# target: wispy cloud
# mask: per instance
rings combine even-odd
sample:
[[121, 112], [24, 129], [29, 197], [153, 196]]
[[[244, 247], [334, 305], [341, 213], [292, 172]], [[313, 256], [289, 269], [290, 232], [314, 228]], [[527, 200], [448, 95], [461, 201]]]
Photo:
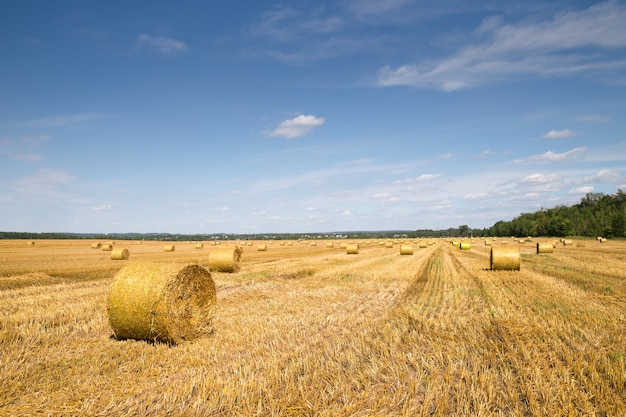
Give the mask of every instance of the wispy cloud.
[[293, 139], [308, 134], [316, 127], [321, 125], [325, 122], [323, 117], [317, 117], [313, 115], [300, 115], [294, 118], [286, 120], [280, 123], [278, 127], [270, 132], [269, 135], [275, 137], [281, 136], [289, 139]]
[[406, 178], [408, 179], [394, 181], [393, 184], [409, 184], [422, 183], [432, 181], [441, 177], [443, 175], [439, 173], [436, 174], [422, 174], [416, 177], [412, 178]]
[[610, 121], [610, 117], [602, 115], [581, 115], [583, 116], [579, 116], [575, 119], [578, 121], [590, 122], [599, 123], [604, 123]]
[[567, 138], [579, 135], [581, 133], [567, 129], [563, 129], [565, 130], [551, 130], [542, 136], [543, 138], [550, 139], [558, 139]]
[[174, 56], [186, 53], [191, 49], [189, 47], [185, 42], [166, 37], [158, 36], [153, 36], [143, 33], [137, 37], [135, 49], [148, 49], [156, 53], [167, 56]]
[[528, 163], [545, 162], [560, 163], [573, 160], [579, 159], [587, 152], [588, 148], [586, 147], [578, 147], [571, 150], [567, 151], [563, 153], [557, 153], [550, 151], [548, 151], [542, 154], [530, 156], [531, 157], [516, 160], [517, 163]]
[[626, 63], [621, 54], [611, 53], [617, 48], [626, 48], [626, 33], [623, 29], [623, 23], [626, 19], [626, 5], [613, 1], [594, 5], [586, 10], [572, 11], [558, 14], [549, 20], [531, 23], [505, 24], [498, 18], [487, 18], [476, 32], [477, 37], [488, 40], [468, 44], [459, 48], [455, 54], [445, 59], [404, 65], [394, 68], [387, 66], [380, 69], [377, 82], [378, 86], [417, 86], [452, 91], [489, 82], [527, 75], [547, 77], [568, 75], [587, 76], [602, 74], [604, 80], [607, 74], [624, 71]]
[[33, 120], [22, 124], [29, 127], [43, 128], [59, 127], [101, 119], [111, 117], [107, 114], [91, 112], [85, 113], [65, 114]]

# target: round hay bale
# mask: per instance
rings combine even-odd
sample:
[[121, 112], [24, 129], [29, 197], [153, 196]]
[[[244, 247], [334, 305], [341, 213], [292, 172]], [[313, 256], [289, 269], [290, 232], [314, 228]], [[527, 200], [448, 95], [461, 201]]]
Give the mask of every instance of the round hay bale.
[[111, 244], [104, 244], [103, 246], [102, 244], [101, 250], [104, 251], [112, 251], [113, 247]]
[[563, 239], [562, 242], [563, 245], [566, 246], [573, 245], [573, 240], [571, 239]]
[[542, 253], [553, 253], [554, 251], [554, 245], [551, 243], [541, 242], [543, 243], [537, 243], [536, 246], [536, 252], [537, 254]]
[[428, 244], [427, 242], [421, 241], [419, 244], [419, 248], [427, 248]]
[[195, 246], [196, 249], [202, 249], [204, 245], [202, 244], [204, 243], [197, 243]]
[[213, 250], [209, 253], [209, 267], [211, 271], [225, 272], [230, 273], [235, 273], [240, 270], [243, 250], [241, 246], [235, 246], [231, 248], [225, 247]]
[[385, 247], [388, 248], [393, 248], [394, 244], [393, 242], [389, 241], [388, 240], [385, 244]]
[[515, 247], [491, 246], [490, 263], [490, 270], [520, 270], [521, 262], [519, 247]]
[[326, 245], [327, 248], [333, 248], [334, 245], [333, 242], [327, 242]]
[[312, 242], [311, 241], [310, 246], [317, 246], [317, 242]]
[[173, 245], [168, 245], [164, 246], [164, 251], [167, 252], [174, 252], [175, 250], [175, 246]]
[[133, 263], [123, 268], [116, 274], [108, 296], [108, 307], [109, 323], [116, 339], [132, 339], [154, 341], [176, 344], [202, 336], [212, 331], [212, 320], [216, 302], [216, 293], [215, 284], [209, 271], [198, 265], [191, 264]]
[[34, 246], [35, 244], [35, 242], [34, 241], [30, 241], [26, 244], [29, 246]]
[[99, 243], [93, 243], [91, 246], [92, 249], [100, 249], [102, 245], [98, 242]]
[[413, 245], [407, 244], [400, 246], [400, 255], [413, 255], [414, 249], [413, 250]]
[[267, 245], [265, 244], [261, 244], [257, 245], [257, 251], [267, 251]]
[[490, 246], [492, 245], [492, 241], [490, 240], [485, 240], [484, 244], [486, 245], [484, 246]]
[[114, 260], [125, 260], [129, 259], [129, 250], [127, 249], [115, 248], [111, 253], [111, 259]]
[[340, 248], [343, 249], [347, 249], [348, 244], [344, 242], [343, 242], [341, 243], [340, 244]]
[[357, 244], [350, 244], [346, 246], [347, 255], [348, 254], [359, 254], [359, 245]]
[[470, 243], [468, 242], [461, 242], [459, 245], [459, 249], [462, 250], [470, 250]]

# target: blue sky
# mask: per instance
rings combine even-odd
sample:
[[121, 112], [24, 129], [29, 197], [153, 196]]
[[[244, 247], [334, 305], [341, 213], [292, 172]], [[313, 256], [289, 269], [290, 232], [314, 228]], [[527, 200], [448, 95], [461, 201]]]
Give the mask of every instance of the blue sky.
[[446, 228], [465, 224], [478, 229], [537, 209], [577, 203], [588, 192], [613, 193], [626, 186], [626, 1], [569, 1], [365, 0], [254, 2], [236, 0], [228, 2], [188, 2], [4, 1], [0, 10], [0, 231], [95, 232], [245, 233]]

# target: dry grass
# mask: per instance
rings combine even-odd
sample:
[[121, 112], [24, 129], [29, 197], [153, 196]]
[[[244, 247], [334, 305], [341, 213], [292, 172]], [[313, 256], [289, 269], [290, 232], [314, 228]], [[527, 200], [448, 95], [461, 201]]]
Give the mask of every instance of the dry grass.
[[[359, 256], [347, 255], [346, 248], [304, 245], [278, 246], [267, 252], [247, 250], [239, 273], [211, 273], [217, 286], [217, 307], [212, 334], [172, 347], [165, 344], [114, 340], [107, 319], [107, 293], [115, 274], [123, 266], [81, 241], [38, 241], [32, 248], [19, 241], [0, 241], [0, 415], [53, 415], [346, 416], [428, 416], [465, 415], [495, 416], [626, 415], [626, 301], [625, 242], [588, 242], [585, 249], [569, 245], [548, 256], [535, 254], [532, 245], [520, 246], [523, 266], [520, 271], [488, 271], [490, 248], [478, 244], [468, 252], [442, 242], [404, 257], [373, 242], [361, 244]], [[207, 264], [191, 244], [172, 253], [163, 253], [164, 242], [146, 242], [133, 248], [133, 262], [141, 260]]]

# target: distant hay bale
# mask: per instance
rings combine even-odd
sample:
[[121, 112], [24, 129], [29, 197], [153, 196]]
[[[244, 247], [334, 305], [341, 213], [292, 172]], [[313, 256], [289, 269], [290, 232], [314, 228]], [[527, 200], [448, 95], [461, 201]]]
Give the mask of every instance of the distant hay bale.
[[341, 243], [340, 244], [340, 248], [343, 249], [347, 249], [348, 244], [344, 242], [343, 242]]
[[461, 242], [459, 245], [459, 249], [462, 250], [470, 250], [470, 242]]
[[26, 244], [29, 246], [34, 246], [35, 244], [35, 242], [34, 241], [30, 241]]
[[312, 242], [311, 241], [310, 246], [317, 246], [317, 242]]
[[287, 246], [293, 246], [293, 242], [289, 242], [288, 241]]
[[607, 238], [600, 238], [600, 243], [603, 243], [607, 241]]
[[98, 242], [99, 243], [93, 243], [91, 246], [92, 249], [100, 249], [102, 245]]
[[427, 242], [423, 241], [422, 240], [419, 244], [419, 248], [427, 248], [428, 244]]
[[202, 249], [204, 245], [202, 244], [204, 243], [197, 243], [195, 246], [196, 249]]
[[167, 252], [174, 252], [175, 250], [175, 246], [173, 245], [168, 245], [164, 246], [164, 251]]
[[490, 263], [490, 270], [520, 270], [521, 262], [519, 247], [513, 247], [491, 246]]
[[485, 240], [484, 244], [486, 245], [484, 246], [490, 246], [492, 245], [492, 241], [490, 240]]
[[230, 273], [235, 273], [239, 271], [241, 266], [243, 249], [239, 246], [230, 247], [225, 247], [212, 250], [209, 255], [209, 267], [211, 271], [225, 272]]
[[102, 244], [101, 250], [104, 251], [112, 251], [113, 247], [111, 244], [104, 244], [103, 246]]
[[265, 244], [261, 244], [257, 245], [257, 251], [267, 251], [267, 245]]
[[117, 248], [111, 251], [111, 259], [114, 260], [128, 260], [129, 258], [129, 253], [128, 249]]
[[333, 248], [334, 246], [333, 242], [327, 242], [326, 245], [327, 248]]
[[116, 339], [132, 339], [163, 342], [173, 344], [178, 344], [186, 340], [191, 340], [209, 333], [212, 329], [212, 322], [216, 301], [216, 293], [215, 284], [209, 271], [198, 265], [190, 264], [185, 265], [141, 262], [127, 265], [116, 274], [108, 295], [108, 307], [109, 323]]
[[458, 241], [453, 241], [451, 242], [452, 246], [459, 246], [460, 242]]
[[390, 241], [386, 241], [388, 242], [385, 242], [385, 247], [388, 248], [393, 248], [394, 244], [394, 243]]
[[542, 253], [553, 253], [554, 251], [554, 247], [553, 243], [546, 242], [536, 243], [536, 252], [537, 254]]
[[573, 245], [573, 240], [571, 239], [564, 239], [563, 238], [562, 243], [564, 246], [568, 246]]
[[403, 255], [413, 255], [414, 249], [413, 250], [413, 245], [407, 244], [400, 246], [400, 254]]
[[359, 245], [357, 244], [350, 244], [346, 246], [347, 255], [348, 254], [359, 254]]

